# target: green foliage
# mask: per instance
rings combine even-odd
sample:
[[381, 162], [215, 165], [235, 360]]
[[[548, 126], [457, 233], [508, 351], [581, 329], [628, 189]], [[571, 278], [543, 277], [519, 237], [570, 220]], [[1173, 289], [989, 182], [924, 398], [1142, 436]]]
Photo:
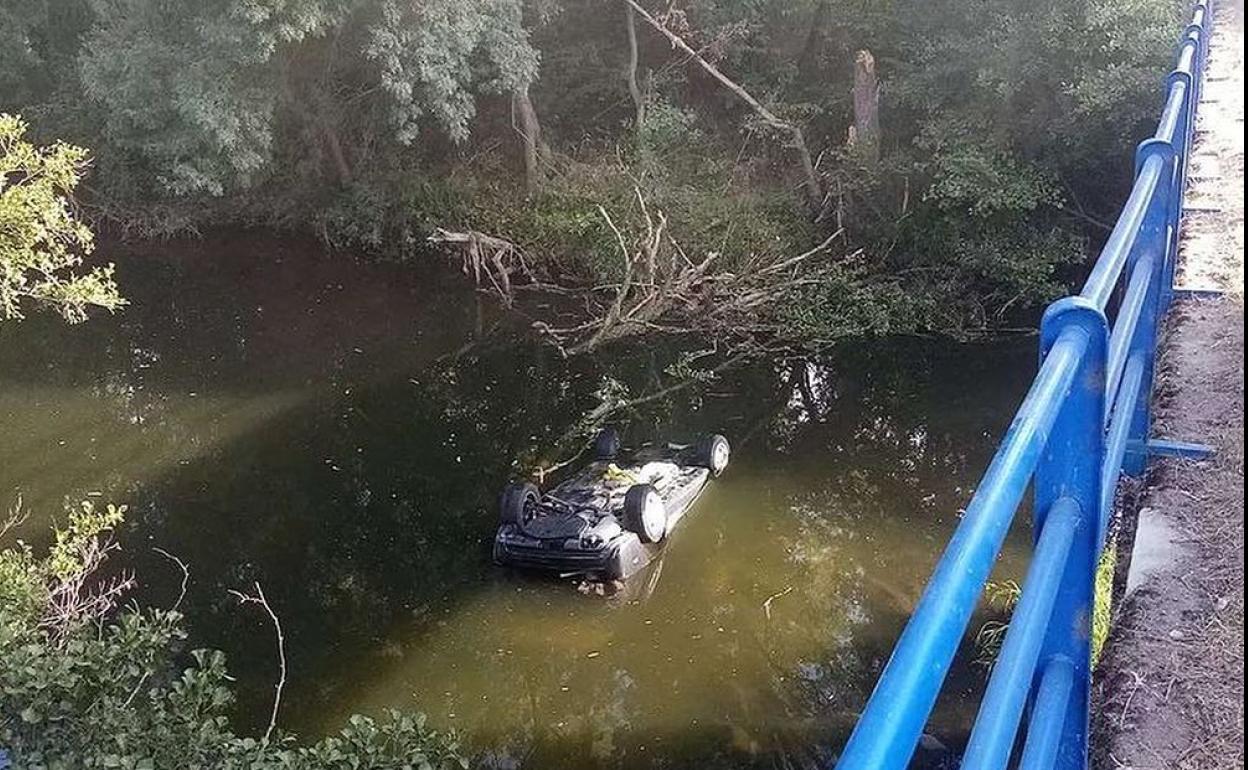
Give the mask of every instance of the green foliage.
[[[847, 0], [692, 0], [652, 11], [774, 113], [802, 128], [827, 197], [815, 223], [802, 211], [790, 141], [643, 23], [637, 24], [638, 81], [648, 116], [639, 127], [622, 71], [630, 60], [623, 4], [593, 0], [218, 0], [190, 5], [151, 0], [71, 0], [53, 4], [16, 0], [0, 12], [0, 106], [38, 117], [41, 129], [91, 144], [100, 156], [96, 204], [123, 222], [149, 217], [200, 225], [236, 221], [312, 229], [335, 245], [405, 255], [420, 251], [433, 226], [478, 230], [519, 243], [531, 264], [578, 282], [608, 282], [620, 267], [614, 236], [596, 212], [601, 204], [626, 232], [642, 219], [634, 190], [669, 218], [667, 232], [692, 256], [717, 253], [726, 264], [743, 264], [755, 253], [801, 253], [843, 227], [845, 253], [862, 253], [809, 295], [810, 307], [773, 309], [789, 315], [795, 340], [915, 331], [968, 332], [1011, 322], [1063, 290], [1070, 269], [1103, 234], [1088, 223], [1112, 220], [1131, 180], [1130, 151], [1158, 114], [1160, 85], [1181, 20], [1174, 0], [1007, 0], [991, 9], [971, 0], [895, 0], [865, 5]], [[855, 54], [871, 50], [881, 82], [879, 148], [849, 145]], [[542, 125], [538, 179], [523, 178], [516, 94], [529, 93]]]
[[977, 633], [975, 640], [975, 646], [977, 653], [974, 663], [990, 673], [998, 658], [1009, 627], [1009, 618], [1022, 596], [1022, 587], [1014, 579], [1000, 582], [990, 581], [985, 587], [985, 595], [989, 606], [996, 612], [1005, 617], [1004, 620], [993, 619], [985, 622]]
[[416, 4], [381, 0], [377, 19], [368, 30], [369, 42], [363, 54], [378, 66], [381, 86], [391, 99], [391, 109], [399, 143], [410, 144], [419, 134], [422, 118], [429, 113], [456, 142], [466, 140], [475, 110], [474, 90], [507, 94], [531, 82], [537, 74], [538, 54], [529, 44], [527, 31], [521, 25], [522, 7], [520, 0], [438, 0]]
[[65, 527], [54, 526], [54, 540], [44, 565], [49, 577], [53, 580], [66, 581], [89, 566], [83, 562], [82, 553], [89, 543], [117, 527], [123, 520], [127, 507], [109, 503], [101, 511], [91, 500], [83, 500], [79, 507], [70, 507], [68, 511], [68, 521]]
[[91, 1], [92, 22], [82, 38], [79, 62], [81, 89], [103, 116], [103, 138], [129, 161], [121, 175], [141, 177], [136, 187], [113, 179], [132, 194], [157, 198], [165, 194], [218, 196], [251, 187], [273, 174], [272, 161], [298, 147], [319, 171], [326, 149], [319, 144], [357, 116], [370, 144], [376, 140], [374, 119], [387, 114], [393, 131], [379, 139], [410, 145], [423, 129], [426, 116], [458, 142], [467, 138], [478, 94], [510, 92], [534, 79], [539, 59], [522, 24], [520, 0], [440, 0], [412, 5], [386, 0], [220, 0], [188, 6], [152, 0]]
[[1093, 668], [1098, 663], [1112, 627], [1114, 582], [1118, 556], [1117, 547], [1117, 534], [1108, 538], [1098, 561], [1094, 585], [1091, 648], [1091, 657]]
[[7, 748], [15, 770], [66, 770], [84, 768], [255, 770], [447, 770], [468, 767], [455, 737], [430, 729], [422, 716], [389, 711], [382, 721], [356, 715], [336, 734], [309, 745], [300, 745], [289, 734], [262, 741], [232, 733], [227, 716], [233, 698], [223, 653], [206, 650], [184, 651], [188, 642], [181, 615], [173, 611], [128, 609], [113, 618], [103, 614], [65, 619], [52, 610], [52, 603], [65, 601], [65, 589], [92, 578], [98, 563], [83, 558], [107, 550], [105, 536], [123, 520], [125, 506], [83, 504], [71, 510], [67, 526], [57, 530], [49, 554], [40, 558], [21, 542], [0, 550], [0, 706], [0, 747]]
[[381, 184], [374, 182], [356, 182], [347, 186], [325, 207], [311, 215], [314, 226], [328, 244], [338, 248], [355, 249], [374, 255], [408, 258], [427, 250], [425, 239], [434, 228], [465, 217], [468, 205], [465, 191], [446, 180], [425, 177], [413, 172], [404, 179], [397, 179]]
[[1031, 211], [1046, 203], [1053, 203], [1060, 200], [1054, 183], [1038, 167], [1025, 163], [1013, 155], [1007, 147], [995, 147], [985, 141], [976, 127], [962, 120], [943, 120], [926, 124], [916, 142], [931, 157], [923, 170], [933, 179], [925, 194], [925, 199], [952, 213], [974, 217], [984, 217], [1005, 212]]
[[84, 273], [74, 272], [93, 248], [93, 235], [88, 227], [74, 216], [69, 199], [81, 178], [88, 156], [84, 149], [61, 143], [42, 149], [25, 140], [27, 125], [20, 117], [0, 113], [0, 321], [22, 319], [22, 302], [27, 299], [54, 306], [69, 322], [84, 321], [89, 305], [115, 310], [124, 304], [114, 283], [112, 266], [96, 267]]
[[[1017, 605], [1022, 593], [1022, 588], [1016, 581], [1009, 580], [1001, 582], [989, 582], [985, 589], [988, 605], [1007, 619], [986, 621], [977, 633], [975, 643], [977, 654], [974, 662], [990, 672], [996, 662], [1009, 627], [1009, 616]], [[1117, 535], [1109, 537], [1099, 558], [1094, 583], [1091, 637], [1091, 662], [1094, 669], [1098, 662], [1111, 629], [1113, 588], [1117, 559]]]
[[203, 192], [220, 196], [229, 186], [249, 183], [268, 161], [272, 148], [274, 112], [280, 96], [280, 73], [275, 56], [279, 48], [323, 32], [344, 13], [336, 0], [291, 2], [249, 2], [221, 0], [189, 6], [142, 0], [124, 0], [92, 4], [96, 21], [84, 39], [80, 60], [83, 93], [100, 104], [106, 117], [104, 136], [116, 149], [131, 156], [166, 189], [181, 194]]

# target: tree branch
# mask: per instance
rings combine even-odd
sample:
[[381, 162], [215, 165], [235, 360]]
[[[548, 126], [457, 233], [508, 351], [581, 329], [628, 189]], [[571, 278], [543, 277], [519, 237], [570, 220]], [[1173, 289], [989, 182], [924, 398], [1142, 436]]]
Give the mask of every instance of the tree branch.
[[180, 592], [176, 600], [169, 610], [173, 611], [177, 611], [186, 594], [189, 580], [189, 569], [186, 563], [178, 557], [159, 547], [155, 547], [151, 549], [157, 553], [172, 561], [181, 569], [182, 577], [180, 588]]
[[274, 730], [281, 702], [283, 689], [286, 682], [287, 672], [284, 637], [279, 619], [268, 602], [260, 584], [257, 580], [254, 584], [256, 595], [249, 595], [230, 588], [229, 592], [242, 604], [254, 603], [261, 606], [269, 616], [275, 630], [279, 660], [279, 677], [275, 687], [275, 695], [269, 723], [263, 737], [265, 744], [269, 741]]
[[805, 142], [803, 133], [799, 127], [776, 116], [741, 86], [729, 78], [692, 48], [678, 35], [668, 29], [652, 16], [634, 0], [624, 0], [632, 10], [638, 14], [653, 28], [668, 39], [672, 45], [694, 60], [704, 70], [748, 105], [769, 125], [788, 134], [797, 154], [808, 204], [813, 211], [817, 211], [823, 200], [822, 188], [815, 171], [813, 160]]

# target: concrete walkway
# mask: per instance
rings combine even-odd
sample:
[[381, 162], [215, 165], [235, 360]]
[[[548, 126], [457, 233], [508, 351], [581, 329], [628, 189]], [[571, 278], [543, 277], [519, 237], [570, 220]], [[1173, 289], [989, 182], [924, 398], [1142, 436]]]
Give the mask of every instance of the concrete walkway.
[[1098, 674], [1094, 702], [1094, 765], [1101, 770], [1218, 770], [1244, 767], [1244, 602], [1243, 371], [1244, 353], [1243, 2], [1216, 5], [1210, 62], [1201, 103], [1182, 228], [1179, 287], [1225, 292], [1220, 299], [1182, 299], [1171, 312], [1160, 361], [1155, 436], [1213, 444], [1219, 454], [1205, 462], [1167, 460], [1154, 463], [1142, 495], [1126, 598], [1119, 609]]

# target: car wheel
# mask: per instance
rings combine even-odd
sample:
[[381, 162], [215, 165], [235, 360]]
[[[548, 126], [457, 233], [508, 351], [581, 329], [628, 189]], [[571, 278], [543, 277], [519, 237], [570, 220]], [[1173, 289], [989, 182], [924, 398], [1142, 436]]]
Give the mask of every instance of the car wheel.
[[667, 526], [667, 514], [663, 500], [655, 488], [648, 484], [637, 484], [629, 488], [625, 495], [623, 511], [625, 527], [636, 534], [644, 543], [655, 543], [660, 541], [665, 537]]
[[710, 470], [713, 476], [719, 476], [728, 465], [730, 457], [730, 447], [726, 438], [721, 435], [715, 434], [703, 438], [699, 442], [696, 449], [695, 464]]
[[594, 459], [599, 461], [614, 460], [620, 451], [621, 441], [618, 430], [613, 427], [606, 427], [599, 431], [595, 438], [593, 445]]
[[540, 492], [534, 484], [527, 482], [508, 484], [500, 496], [499, 510], [501, 523], [521, 525], [532, 519], [536, 515], [538, 503], [540, 502]]

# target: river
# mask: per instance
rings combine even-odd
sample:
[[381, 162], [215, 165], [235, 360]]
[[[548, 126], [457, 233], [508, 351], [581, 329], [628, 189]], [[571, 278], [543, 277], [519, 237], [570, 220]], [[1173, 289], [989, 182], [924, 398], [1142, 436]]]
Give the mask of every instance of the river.
[[[613, 416], [628, 440], [682, 439], [713, 429], [733, 441], [733, 463], [677, 529], [654, 567], [611, 596], [501, 570], [489, 561], [497, 493], [511, 476], [570, 455], [568, 435], [608, 395], [638, 397], [668, 384], [675, 351], [643, 344], [567, 361], [524, 335], [524, 321], [470, 292], [463, 277], [439, 265], [370, 263], [325, 253], [313, 242], [237, 232], [201, 240], [105, 247], [130, 306], [117, 315], [70, 327], [46, 313], [0, 328], [0, 501], [17, 499], [34, 514], [20, 533], [37, 544], [67, 503], [91, 497], [130, 505], [114, 564], [135, 570], [139, 602], [170, 606], [180, 594], [183, 574], [157, 548], [186, 561], [191, 574], [182, 603], [194, 645], [223, 648], [239, 681], [235, 724], [247, 730], [265, 724], [277, 669], [273, 630], [256, 607], [241, 607], [227, 592], [260, 583], [282, 622], [291, 667], [279, 724], [311, 738], [332, 731], [352, 712], [418, 708], [438, 727], [456, 728], [489, 769], [812, 767], [835, 757], [1034, 370], [1034, 338], [965, 345], [936, 340], [870, 340], [803, 362], [762, 361]], [[938, 766], [963, 744], [985, 676], [970, 641], [982, 617], [973, 623], [915, 766]], [[1026, 561], [1028, 532], [1019, 526], [1006, 545], [997, 576], [1017, 576]]]

